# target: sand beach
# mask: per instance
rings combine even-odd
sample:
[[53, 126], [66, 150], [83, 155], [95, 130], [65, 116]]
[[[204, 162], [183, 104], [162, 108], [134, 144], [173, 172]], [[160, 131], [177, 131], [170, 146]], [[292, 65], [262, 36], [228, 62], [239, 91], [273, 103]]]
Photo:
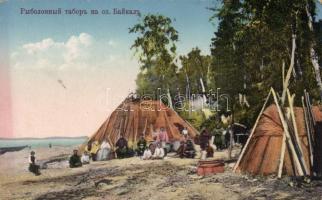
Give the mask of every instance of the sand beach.
[[[106, 161], [93, 162], [80, 168], [69, 169], [67, 159], [58, 159], [58, 161], [47, 165], [47, 169], [43, 169], [40, 176], [35, 176], [27, 171], [29, 148], [18, 152], [10, 152], [0, 156], [0, 199], [66, 199], [70, 200], [87, 199], [117, 199], [191, 199], [309, 199], [322, 199], [322, 186], [321, 182], [315, 181], [308, 185], [292, 186], [289, 184], [291, 180], [285, 179], [278, 180], [274, 178], [266, 177], [254, 177], [232, 173], [232, 167], [234, 163], [226, 163], [224, 173], [204, 177], [196, 175], [196, 166], [199, 159], [184, 159], [168, 157], [163, 160], [150, 160], [144, 161], [137, 157], [119, 160], [117, 159]], [[39, 162], [47, 161], [52, 159], [63, 158], [69, 155], [73, 148], [71, 147], [55, 147], [51, 148], [39, 148], [35, 149]], [[223, 151], [221, 152], [215, 152], [216, 159], [226, 159], [227, 152]]]

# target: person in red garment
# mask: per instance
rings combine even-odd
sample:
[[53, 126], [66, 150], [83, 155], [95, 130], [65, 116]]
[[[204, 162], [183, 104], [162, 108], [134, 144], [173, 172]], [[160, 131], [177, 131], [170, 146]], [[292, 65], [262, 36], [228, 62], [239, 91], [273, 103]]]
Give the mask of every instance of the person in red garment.
[[165, 128], [163, 126], [162, 128], [161, 126], [160, 131], [158, 135], [157, 141], [160, 143], [161, 143], [161, 147], [164, 148], [165, 148], [167, 142], [168, 144], [169, 140], [168, 134]]

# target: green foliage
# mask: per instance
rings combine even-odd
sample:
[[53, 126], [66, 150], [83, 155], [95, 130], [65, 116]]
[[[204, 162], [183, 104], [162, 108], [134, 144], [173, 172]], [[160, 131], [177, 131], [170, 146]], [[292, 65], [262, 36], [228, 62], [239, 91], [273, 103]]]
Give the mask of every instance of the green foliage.
[[135, 49], [136, 54], [139, 56], [139, 60], [141, 64], [141, 71], [137, 78], [137, 92], [141, 94], [148, 92], [149, 93], [155, 93], [158, 88], [161, 88], [162, 92], [166, 92], [170, 85], [174, 83], [176, 79], [176, 75], [177, 67], [173, 61], [176, 54], [176, 46], [175, 44], [178, 40], [178, 33], [171, 24], [172, 22], [170, 18], [160, 15], [154, 15], [148, 14], [140, 22], [129, 29], [129, 33], [134, 33], [139, 34], [131, 48], [131, 49]]
[[[282, 67], [285, 62], [285, 75], [291, 60], [292, 38], [292, 34], [296, 34], [296, 40], [295, 69], [290, 81], [290, 87], [291, 92], [296, 94], [295, 105], [300, 107], [300, 101], [304, 88], [308, 89], [313, 98], [318, 98], [318, 90], [314, 76], [310, 59], [310, 45], [314, 39], [313, 35], [308, 28], [308, 20], [306, 12], [306, 6], [309, 5], [310, 11], [314, 18], [315, 5], [313, 1], [299, 0], [294, 1], [290, 0], [284, 0], [276, 1], [266, 0], [262, 1], [252, 0], [238, 1], [240, 0], [224, 0], [220, 9], [212, 9], [219, 20], [219, 26], [212, 41], [212, 47], [211, 51], [214, 58], [213, 66], [215, 73], [215, 79], [217, 86], [221, 88], [223, 92], [229, 94], [232, 105], [234, 109], [234, 120], [251, 125], [256, 117], [271, 86], [281, 94], [283, 88], [282, 79]], [[250, 105], [250, 108], [240, 105], [237, 99], [239, 93], [245, 94]]]
[[[220, 8], [209, 8], [213, 14], [210, 21], [216, 18], [220, 21], [211, 41], [211, 55], [202, 55], [198, 47], [194, 48], [186, 55], [178, 56], [182, 67], [178, 67], [175, 61], [176, 57], [176, 43], [179, 38], [178, 32], [173, 26], [170, 18], [160, 15], [148, 15], [142, 18], [139, 23], [130, 28], [129, 32], [138, 35], [131, 48], [135, 50], [141, 64], [141, 70], [137, 77], [137, 93], [142, 94], [154, 94], [159, 87], [164, 95], [169, 89], [172, 96], [179, 93], [189, 97], [193, 94], [202, 94], [200, 79], [204, 82], [206, 92], [212, 89], [221, 88], [220, 92], [229, 95], [229, 106], [232, 110], [233, 120], [251, 127], [256, 118], [271, 86], [281, 95], [283, 87], [282, 81], [283, 65], [285, 74], [291, 63], [292, 35], [296, 36], [295, 64], [293, 73], [291, 77], [289, 87], [292, 93], [296, 93], [295, 106], [300, 106], [304, 88], [308, 90], [314, 99], [318, 99], [319, 93], [310, 57], [310, 49], [312, 44], [320, 56], [322, 52], [321, 25], [315, 24], [315, 32], [310, 31], [308, 24], [307, 7], [314, 20], [315, 12], [315, 2], [311, 0], [281, 0], [277, 1], [267, 0], [260, 1], [256, 0], [222, 0]], [[219, 123], [218, 114], [208, 119], [202, 110], [192, 112], [180, 111], [180, 115], [192, 123], [196, 128], [207, 127], [210, 131]], [[246, 96], [250, 107], [240, 104], [239, 98], [241, 94]], [[318, 62], [322, 63], [322, 55]], [[190, 104], [187, 99], [184, 104]]]
[[180, 89], [186, 89], [185, 93], [186, 91], [187, 93], [187, 88], [188, 84], [190, 89], [189, 93], [192, 94], [199, 94], [202, 92], [200, 80], [201, 78], [204, 82], [206, 91], [210, 89], [212, 89], [213, 79], [213, 71], [211, 71], [211, 69], [212, 57], [208, 55], [201, 55], [201, 50], [197, 47], [191, 50], [187, 55], [183, 55], [179, 57], [182, 65], [178, 73], [179, 81], [179, 85]]

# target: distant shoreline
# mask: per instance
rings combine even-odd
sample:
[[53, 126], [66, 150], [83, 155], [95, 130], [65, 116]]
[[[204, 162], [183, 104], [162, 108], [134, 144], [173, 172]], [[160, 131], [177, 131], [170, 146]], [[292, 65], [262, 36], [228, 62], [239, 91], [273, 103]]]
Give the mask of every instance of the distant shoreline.
[[0, 140], [41, 140], [56, 139], [88, 139], [88, 136], [80, 136], [76, 137], [52, 137], [36, 138], [30, 137], [14, 138], [8, 138], [0, 137]]

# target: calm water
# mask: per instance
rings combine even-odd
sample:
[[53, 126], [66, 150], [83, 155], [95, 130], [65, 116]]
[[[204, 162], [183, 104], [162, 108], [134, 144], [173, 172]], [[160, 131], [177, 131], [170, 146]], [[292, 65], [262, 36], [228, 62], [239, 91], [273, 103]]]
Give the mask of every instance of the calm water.
[[85, 138], [64, 138], [44, 139], [13, 139], [15, 140], [0, 139], [0, 148], [3, 147], [9, 147], [22, 146], [27, 145], [33, 147], [48, 147], [50, 143], [51, 144], [54, 146], [75, 146], [83, 143], [88, 139], [84, 137]]

